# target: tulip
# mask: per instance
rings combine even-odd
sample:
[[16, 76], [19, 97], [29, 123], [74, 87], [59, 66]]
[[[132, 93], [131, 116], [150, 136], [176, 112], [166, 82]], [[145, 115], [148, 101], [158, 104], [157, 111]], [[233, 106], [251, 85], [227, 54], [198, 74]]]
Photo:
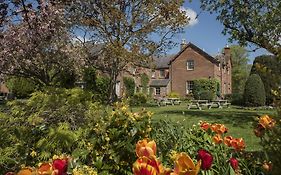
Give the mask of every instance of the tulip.
[[177, 159], [176, 157], [174, 172], [170, 174], [174, 174], [193, 175], [197, 175], [200, 169], [201, 164], [201, 160], [200, 159], [195, 167], [195, 165], [192, 159], [185, 153], [180, 153], [179, 155], [178, 153]]
[[270, 162], [264, 162], [262, 166], [263, 170], [267, 172], [270, 172], [272, 169], [272, 163]]
[[239, 151], [243, 149], [245, 149], [245, 143], [243, 139], [244, 138], [235, 138], [237, 139], [232, 139], [231, 141], [231, 145], [235, 150]]
[[156, 154], [156, 145], [155, 141], [149, 141], [146, 139], [145, 139], [138, 141], [138, 143], [136, 145], [136, 153], [138, 157], [144, 157], [142, 156], [148, 157], [155, 156]]
[[200, 126], [204, 131], [206, 131], [210, 128], [210, 124], [206, 122], [202, 122], [201, 121]]
[[219, 144], [221, 144], [223, 140], [222, 139], [220, 134], [216, 134], [213, 138], [214, 143]]
[[32, 175], [33, 173], [33, 169], [28, 167], [26, 167], [22, 169], [16, 174], [19, 175]]
[[258, 125], [254, 131], [255, 135], [258, 137], [262, 137], [263, 136], [265, 132], [265, 128], [260, 124], [258, 124]]
[[229, 148], [231, 146], [231, 142], [233, 139], [233, 137], [231, 136], [226, 136], [225, 138], [224, 136], [224, 140], [225, 146], [226, 144]]
[[66, 159], [56, 159], [54, 160], [53, 161], [53, 165], [52, 163], [53, 168], [55, 171], [55, 175], [66, 175], [68, 164], [68, 160]]
[[238, 160], [235, 158], [230, 158], [230, 160], [229, 161], [231, 166], [235, 171], [238, 170], [239, 164]]
[[213, 156], [207, 151], [202, 149], [198, 151], [197, 160], [201, 160], [202, 164], [201, 165], [201, 169], [205, 170], [209, 170], [211, 168], [213, 160]]
[[39, 175], [52, 175], [53, 171], [52, 165], [49, 163], [43, 163], [39, 165], [38, 172]]
[[154, 156], [150, 158], [144, 157], [138, 158], [136, 162], [133, 165], [133, 171], [134, 175], [155, 175], [159, 174], [161, 165], [159, 161], [157, 160], [155, 156]]
[[223, 134], [227, 132], [229, 130], [222, 124], [214, 124], [212, 125], [211, 126], [211, 130], [216, 133], [219, 134]]
[[8, 172], [4, 175], [17, 175], [13, 172]]
[[264, 116], [261, 116], [259, 120], [259, 124], [263, 126], [265, 128], [266, 128], [270, 129], [274, 127], [276, 123], [276, 121], [271, 118], [267, 115], [262, 115]]

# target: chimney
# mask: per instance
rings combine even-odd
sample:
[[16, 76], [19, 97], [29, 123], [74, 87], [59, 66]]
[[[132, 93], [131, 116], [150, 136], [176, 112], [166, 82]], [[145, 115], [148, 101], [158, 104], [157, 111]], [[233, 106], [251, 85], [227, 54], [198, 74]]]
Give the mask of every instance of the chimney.
[[182, 41], [180, 45], [180, 50], [183, 50], [186, 46], [187, 44], [185, 39], [182, 39]]
[[224, 54], [226, 65], [230, 60], [231, 55], [230, 48], [227, 44], [224, 48]]

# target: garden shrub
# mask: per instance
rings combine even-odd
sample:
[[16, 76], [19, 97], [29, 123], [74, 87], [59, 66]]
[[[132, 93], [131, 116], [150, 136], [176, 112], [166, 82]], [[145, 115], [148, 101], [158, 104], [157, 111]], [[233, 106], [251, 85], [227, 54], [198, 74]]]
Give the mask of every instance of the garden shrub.
[[175, 92], [170, 92], [168, 95], [168, 97], [173, 98], [179, 98], [180, 97], [179, 93]]
[[199, 79], [194, 81], [193, 94], [195, 99], [213, 100], [218, 94], [220, 90], [219, 89], [219, 82], [215, 79]]
[[38, 162], [47, 161], [54, 155], [59, 155], [64, 153], [70, 155], [81, 164], [92, 167], [100, 174], [130, 174], [131, 170], [131, 165], [135, 160], [134, 149], [135, 142], [140, 139], [147, 136], [150, 131], [150, 122], [151, 112], [143, 111], [132, 113], [124, 103], [117, 103], [113, 108], [103, 107], [98, 104], [93, 102], [91, 93], [78, 88], [72, 89], [60, 89], [52, 88], [42, 92], [33, 93], [32, 97], [26, 101], [14, 101], [9, 103], [11, 111], [6, 114], [0, 112], [0, 121], [6, 124], [0, 125], [0, 135], [1, 139], [0, 148], [0, 175], [8, 171], [18, 171], [21, 165], [26, 165], [35, 166]]
[[146, 104], [147, 102], [148, 97], [143, 93], [135, 93], [129, 100], [130, 105], [133, 106], [140, 106]]
[[232, 93], [234, 94], [229, 94], [225, 95], [225, 99], [230, 101], [232, 105], [243, 106], [244, 104], [243, 98], [243, 94], [237, 93]]
[[126, 96], [128, 97], [132, 97], [134, 95], [135, 89], [135, 82], [133, 78], [129, 77], [124, 77], [123, 79], [126, 92]]
[[141, 74], [140, 78], [141, 76], [141, 80], [142, 92], [145, 94], [147, 94], [147, 92], [149, 81], [149, 76], [145, 73]]
[[246, 81], [244, 93], [243, 100], [244, 98], [244, 104], [247, 106], [261, 106], [265, 105], [266, 99], [264, 86], [262, 81], [258, 74], [253, 74], [251, 75], [250, 75], [247, 81]]
[[36, 91], [36, 90], [38, 86], [31, 80], [26, 78], [20, 77], [10, 77], [7, 81], [6, 83], [9, 90], [9, 91], [15, 95], [15, 97], [20, 98], [28, 98], [30, 96], [32, 92]]
[[71, 88], [75, 87], [75, 83], [77, 79], [77, 76], [74, 70], [72, 69], [64, 69], [59, 73], [58, 74], [52, 82], [52, 85], [56, 87], [65, 88]]

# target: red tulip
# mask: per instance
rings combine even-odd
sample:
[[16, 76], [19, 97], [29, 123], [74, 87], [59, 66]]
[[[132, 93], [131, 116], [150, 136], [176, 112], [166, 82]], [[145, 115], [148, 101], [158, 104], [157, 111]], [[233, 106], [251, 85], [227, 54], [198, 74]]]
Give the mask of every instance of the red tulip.
[[201, 160], [202, 161], [201, 168], [203, 170], [209, 170], [211, 167], [213, 160], [213, 156], [207, 151], [202, 149], [198, 151], [197, 160]]
[[238, 170], [239, 163], [237, 159], [235, 158], [230, 158], [229, 162], [230, 162], [231, 167], [235, 170]]
[[53, 165], [52, 163], [53, 168], [55, 171], [55, 175], [66, 175], [68, 164], [68, 160], [66, 159], [56, 159], [54, 160], [53, 161]]

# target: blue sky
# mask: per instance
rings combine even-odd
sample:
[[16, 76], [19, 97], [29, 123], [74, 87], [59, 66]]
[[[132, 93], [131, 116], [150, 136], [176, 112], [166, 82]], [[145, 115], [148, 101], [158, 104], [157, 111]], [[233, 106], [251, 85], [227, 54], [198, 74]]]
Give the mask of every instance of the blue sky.
[[[226, 45], [232, 45], [237, 43], [229, 43], [228, 41], [229, 35], [222, 35], [223, 26], [220, 22], [216, 20], [216, 14], [210, 14], [207, 12], [201, 12], [199, 0], [193, 0], [191, 4], [188, 0], [186, 1], [183, 7], [187, 10], [187, 14], [192, 18], [190, 25], [185, 28], [185, 32], [176, 37], [175, 40], [176, 42], [181, 43], [181, 40], [184, 39], [188, 42], [191, 42], [199, 47], [204, 50], [211, 55], [215, 54], [222, 50]], [[255, 52], [249, 52], [250, 64], [256, 56], [261, 55], [267, 52], [263, 49], [259, 49]], [[170, 53], [174, 53], [178, 51], [179, 47], [168, 52]], [[193, 19], [199, 12], [200, 14], [196, 20]], [[255, 47], [254, 46], [247, 48], [252, 51]]]

